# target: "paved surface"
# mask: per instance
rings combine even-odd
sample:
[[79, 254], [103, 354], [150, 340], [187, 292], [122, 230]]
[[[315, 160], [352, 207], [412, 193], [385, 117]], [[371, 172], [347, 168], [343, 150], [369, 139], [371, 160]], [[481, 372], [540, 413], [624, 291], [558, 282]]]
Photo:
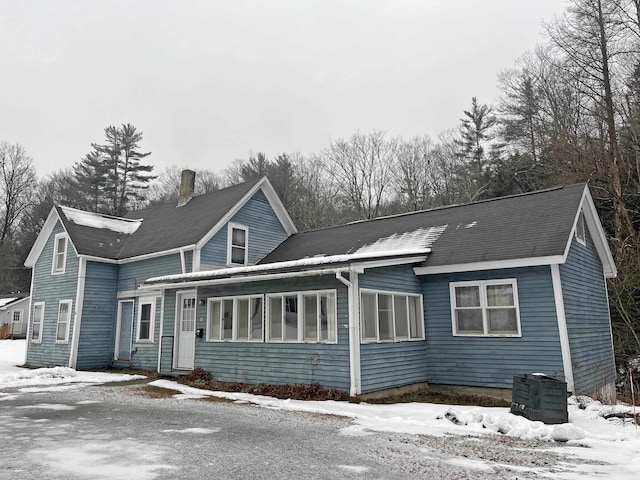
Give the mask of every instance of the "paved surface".
[[96, 478], [119, 479], [327, 479], [331, 478], [402, 479], [414, 478], [453, 479], [509, 479], [540, 478], [540, 467], [547, 473], [558, 472], [558, 463], [566, 460], [543, 450], [553, 445], [527, 442], [496, 436], [481, 440], [465, 437], [440, 438], [421, 436], [343, 431], [353, 423], [347, 418], [267, 409], [246, 404], [165, 398], [150, 398], [143, 394], [144, 384], [88, 386], [63, 391], [22, 393], [0, 397], [0, 479], [36, 479], [63, 478], [67, 480]]

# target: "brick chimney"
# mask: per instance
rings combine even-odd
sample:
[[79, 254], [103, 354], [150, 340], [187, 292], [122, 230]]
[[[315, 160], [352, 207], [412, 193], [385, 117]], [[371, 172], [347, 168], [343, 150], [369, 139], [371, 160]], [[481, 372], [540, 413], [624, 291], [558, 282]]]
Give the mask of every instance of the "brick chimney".
[[183, 205], [187, 204], [194, 194], [195, 182], [195, 171], [186, 169], [181, 172], [181, 179], [178, 200], [178, 207], [185, 206]]

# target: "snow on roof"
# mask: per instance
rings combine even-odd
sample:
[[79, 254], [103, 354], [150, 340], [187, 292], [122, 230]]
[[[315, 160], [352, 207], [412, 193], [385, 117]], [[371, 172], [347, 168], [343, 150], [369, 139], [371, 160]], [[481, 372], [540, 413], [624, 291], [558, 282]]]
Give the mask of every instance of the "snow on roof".
[[10, 298], [0, 298], [0, 308], [6, 306], [6, 305], [11, 303], [16, 300], [17, 300], [18, 297], [12, 297]]
[[371, 244], [365, 245], [356, 250], [356, 253], [370, 253], [384, 251], [393, 251], [404, 250], [410, 248], [430, 248], [433, 244], [447, 228], [447, 224], [440, 226], [435, 226], [427, 228], [420, 228], [416, 230], [400, 234], [396, 233], [386, 237], [380, 238], [375, 242]]
[[273, 270], [310, 267], [331, 264], [361, 261], [387, 257], [398, 257], [424, 255], [430, 253], [431, 249], [423, 247], [419, 248], [414, 247], [412, 248], [396, 249], [387, 251], [381, 250], [358, 252], [351, 254], [324, 256], [317, 256], [296, 260], [249, 266], [224, 268], [219, 269], [181, 274], [177, 274], [161, 276], [150, 278], [144, 282], [146, 284], [167, 282], [183, 280], [194, 280], [254, 273], [259, 273]]
[[131, 235], [138, 229], [142, 222], [142, 218], [134, 220], [87, 212], [67, 207], [61, 207], [68, 220], [78, 225], [100, 229], [107, 229], [119, 233]]

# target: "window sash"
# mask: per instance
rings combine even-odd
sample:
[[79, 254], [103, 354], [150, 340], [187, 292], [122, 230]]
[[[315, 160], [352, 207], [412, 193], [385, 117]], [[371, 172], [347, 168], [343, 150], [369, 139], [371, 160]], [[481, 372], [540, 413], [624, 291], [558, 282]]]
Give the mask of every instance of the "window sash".
[[68, 341], [71, 313], [71, 300], [65, 300], [59, 302], [58, 316], [57, 323], [56, 342], [66, 342]]
[[44, 303], [34, 303], [34, 312], [32, 330], [32, 341], [37, 342], [41, 341], [42, 326], [44, 317]]
[[380, 342], [391, 342], [424, 339], [422, 296], [404, 292], [394, 292], [361, 290], [361, 309], [361, 339], [363, 343]]
[[228, 263], [235, 265], [246, 265], [248, 262], [248, 250], [247, 246], [248, 240], [248, 229], [246, 226], [230, 223], [228, 225]]
[[208, 298], [207, 321], [207, 341], [263, 341], [263, 296], [254, 296], [212, 298]]
[[149, 298], [147, 299], [141, 299], [139, 304], [137, 334], [136, 342], [153, 342], [153, 334], [155, 319], [155, 304], [157, 300]]
[[337, 329], [336, 312], [337, 308], [335, 291], [304, 291], [302, 292], [292, 292], [267, 295], [267, 327], [268, 331], [267, 342], [282, 342], [337, 343]]
[[[517, 287], [516, 279], [498, 279], [494, 280], [467, 282], [455, 282], [450, 284], [450, 294], [452, 313], [452, 324], [453, 334], [457, 336], [521, 336]], [[471, 297], [477, 298], [480, 302], [468, 302]]]
[[57, 234], [54, 238], [54, 250], [52, 264], [52, 273], [64, 273], [66, 264], [67, 236], [63, 233]]

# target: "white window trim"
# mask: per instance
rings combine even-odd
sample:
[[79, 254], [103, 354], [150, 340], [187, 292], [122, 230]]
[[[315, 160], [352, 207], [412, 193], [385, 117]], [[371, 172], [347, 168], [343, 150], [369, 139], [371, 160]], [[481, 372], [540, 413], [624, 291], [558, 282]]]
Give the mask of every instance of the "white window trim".
[[[473, 281], [453, 282], [450, 283], [450, 304], [451, 310], [452, 332], [453, 336], [470, 337], [510, 337], [517, 338], [522, 336], [521, 327], [518, 290], [517, 285], [517, 279], [513, 278], [507, 279], [497, 279]], [[517, 333], [504, 333], [500, 334], [494, 333], [488, 333], [487, 302], [486, 287], [490, 285], [506, 285], [511, 284], [513, 289], [514, 305], [516, 312]], [[461, 286], [478, 286], [480, 289], [480, 306], [476, 308], [482, 308], [483, 322], [483, 334], [471, 333], [459, 333], [457, 330], [456, 320], [455, 287]]]
[[[576, 221], [575, 232], [575, 237], [578, 242], [583, 245], [586, 245], [586, 225], [585, 221], [584, 212], [581, 210]], [[580, 228], [582, 231], [582, 236], [579, 235]]]
[[[45, 302], [34, 302], [33, 306], [34, 316], [34, 326], [35, 324], [35, 318], [36, 320], [35, 314], [36, 308], [42, 306], [42, 315], [40, 319], [39, 325], [40, 325], [38, 338], [31, 338], [32, 343], [41, 343], [42, 338], [42, 334], [44, 322], [45, 306]], [[33, 325], [31, 331], [33, 336]]]
[[[249, 239], [249, 230], [248, 226], [231, 222], [227, 223], [227, 265], [230, 266], [248, 265]], [[245, 231], [245, 250], [244, 263], [236, 263], [232, 262], [232, 251], [233, 229], [237, 229]]]
[[[337, 299], [337, 290], [333, 289], [324, 289], [322, 290], [310, 290], [290, 292], [282, 292], [267, 294], [264, 302], [265, 314], [265, 342], [270, 343], [289, 343], [338, 344], [337, 328], [338, 322]], [[304, 317], [302, 313], [303, 309], [301, 308], [303, 296], [306, 295], [315, 295], [318, 299], [320, 294], [333, 295], [333, 304], [335, 316], [332, 335], [334, 340], [321, 340], [318, 326], [318, 331], [317, 338], [312, 340], [308, 339], [304, 339]], [[297, 298], [298, 311], [297, 312], [297, 329], [298, 335], [297, 339], [284, 339], [284, 331], [281, 333], [282, 339], [270, 339], [270, 327], [269, 300], [275, 297], [279, 297], [283, 299], [282, 305], [285, 306], [284, 298], [293, 296]], [[282, 318], [282, 328], [284, 329], [286, 319]]]
[[[57, 317], [56, 339], [56, 343], [60, 343], [63, 344], [68, 343], [69, 336], [70, 332], [72, 311], [72, 299], [66, 300], [60, 300], [59, 303]], [[66, 330], [66, 336], [64, 340], [58, 338], [58, 332], [60, 324], [60, 312], [62, 304], [69, 304], [68, 312], [68, 316]]]
[[[16, 309], [11, 311], [12, 323], [22, 323], [23, 319], [24, 313], [23, 309]], [[19, 313], [19, 318], [17, 322], [15, 319], [15, 314], [18, 313]]]
[[[214, 342], [218, 343], [231, 342], [240, 342], [244, 343], [249, 342], [253, 343], [260, 342], [264, 342], [265, 322], [265, 304], [264, 295], [258, 295], [229, 296], [223, 297], [211, 297], [207, 299], [206, 333], [205, 340], [207, 342]], [[244, 340], [246, 339], [237, 339], [238, 325], [238, 301], [243, 299], [247, 300], [256, 299], [262, 300], [262, 334], [261, 338]], [[220, 319], [220, 327], [219, 338], [211, 338], [210, 323], [211, 307], [212, 303], [217, 302], [230, 301], [228, 300], [233, 300], [232, 327], [232, 339], [222, 339], [222, 319]]]
[[[362, 288], [359, 295], [360, 307], [360, 323], [361, 343], [365, 344], [384, 343], [394, 343], [412, 341], [421, 341], [425, 340], [424, 311], [423, 295], [409, 292], [379, 290]], [[419, 309], [420, 315], [419, 322], [421, 329], [421, 336], [414, 338], [397, 338], [395, 328], [395, 296], [399, 296], [414, 297], [419, 299]], [[377, 316], [378, 308], [378, 299], [377, 294], [392, 295], [392, 304], [391, 311], [393, 316], [392, 321], [393, 335], [393, 339], [380, 340], [379, 324], [379, 320]], [[376, 331], [376, 339], [363, 338], [365, 330], [363, 322], [362, 293], [371, 294], [376, 294], [376, 317], [375, 321]], [[410, 328], [408, 324], [409, 332], [410, 336]]]
[[[155, 309], [156, 309], [156, 297], [140, 297], [138, 303], [138, 310], [136, 330], [136, 343], [142, 343], [146, 344], [155, 342], [154, 341]], [[140, 339], [141, 330], [141, 326], [142, 306], [147, 304], [151, 304], [150, 316], [149, 339]]]
[[[65, 273], [66, 267], [66, 262], [68, 246], [68, 237], [66, 233], [60, 233], [55, 235], [54, 240], [53, 256], [52, 260], [51, 273], [53, 275], [60, 275]], [[63, 253], [63, 261], [61, 270], [56, 270], [56, 259], [59, 253]], [[58, 246], [58, 241], [60, 238], [64, 238], [64, 252], [60, 252], [57, 250]]]

